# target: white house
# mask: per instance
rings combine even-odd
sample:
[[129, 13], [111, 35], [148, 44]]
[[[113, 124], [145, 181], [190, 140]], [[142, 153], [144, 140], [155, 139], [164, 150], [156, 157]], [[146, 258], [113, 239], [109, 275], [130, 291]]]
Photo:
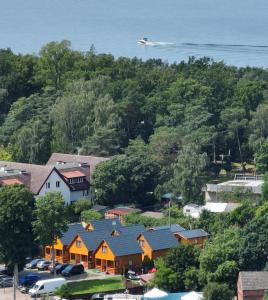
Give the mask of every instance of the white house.
[[[56, 153], [52, 155], [47, 165], [41, 165], [21, 163], [4, 161], [0, 161], [0, 185], [22, 184], [29, 188], [36, 197], [42, 196], [49, 192], [55, 191], [60, 192], [63, 196], [66, 204], [70, 204], [75, 201], [82, 198], [90, 198], [91, 195], [90, 190], [90, 181], [93, 171], [98, 163], [108, 160], [105, 158], [98, 157], [62, 154]], [[91, 161], [93, 165], [89, 165]]]

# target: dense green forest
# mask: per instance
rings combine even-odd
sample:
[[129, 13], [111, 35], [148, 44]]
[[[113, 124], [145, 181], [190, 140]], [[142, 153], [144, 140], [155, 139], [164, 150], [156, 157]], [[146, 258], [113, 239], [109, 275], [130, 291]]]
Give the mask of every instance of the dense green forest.
[[[70, 41], [50, 42], [41, 49], [39, 55], [16, 55], [9, 49], [0, 49], [0, 158], [32, 163], [45, 163], [52, 152], [78, 153], [102, 156], [114, 156], [114, 159], [104, 164], [97, 169], [94, 179], [95, 186], [100, 187], [97, 197], [104, 203], [125, 197], [138, 203], [151, 200], [153, 192], [157, 197], [169, 190], [184, 196], [185, 201], [200, 201], [201, 187], [206, 180], [217, 176], [222, 166], [216, 163], [222, 154], [224, 158], [224, 168], [228, 171], [231, 167], [231, 162], [238, 162], [244, 170], [247, 162], [256, 166], [259, 173], [267, 170], [268, 130], [268, 70], [256, 68], [238, 68], [226, 65], [222, 62], [214, 62], [206, 57], [201, 59], [189, 58], [188, 62], [169, 64], [157, 59], [143, 61], [137, 58], [130, 59], [123, 57], [116, 59], [111, 54], [96, 54], [94, 47], [84, 53], [72, 50]], [[109, 176], [114, 182], [105, 182]], [[101, 189], [103, 182], [107, 183], [105, 189]]]

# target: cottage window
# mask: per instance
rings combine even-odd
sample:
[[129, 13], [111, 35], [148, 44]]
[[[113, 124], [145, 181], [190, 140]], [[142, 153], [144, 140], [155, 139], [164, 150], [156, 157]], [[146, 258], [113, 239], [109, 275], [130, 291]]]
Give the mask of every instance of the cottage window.
[[107, 260], [107, 267], [113, 267], [113, 261]]
[[76, 247], [80, 248], [81, 246], [81, 241], [77, 240], [76, 243]]
[[101, 260], [100, 259], [96, 259], [96, 265], [99, 266], [101, 265]]
[[132, 260], [129, 260], [129, 266], [132, 266], [133, 263]]
[[107, 247], [106, 246], [102, 246], [102, 253], [107, 253]]
[[60, 250], [56, 250], [56, 256], [62, 256], [62, 251]]
[[46, 254], [50, 255], [51, 251], [50, 252], [50, 248], [46, 247], [46, 251], [45, 249]]
[[46, 182], [46, 188], [49, 189], [50, 187], [50, 182]]
[[139, 244], [142, 248], [144, 245], [144, 240], [139, 240]]
[[115, 267], [119, 267], [119, 261], [115, 261]]
[[75, 254], [71, 253], [70, 255], [70, 259], [73, 260], [75, 260]]
[[87, 260], [88, 260], [86, 255], [81, 255], [81, 259], [83, 262], [87, 262]]
[[56, 187], [59, 188], [60, 186], [60, 181], [56, 181]]

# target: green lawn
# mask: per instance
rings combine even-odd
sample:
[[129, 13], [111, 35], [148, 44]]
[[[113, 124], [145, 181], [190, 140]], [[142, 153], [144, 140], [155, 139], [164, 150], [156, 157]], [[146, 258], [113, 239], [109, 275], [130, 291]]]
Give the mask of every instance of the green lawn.
[[122, 278], [123, 277], [111, 277], [113, 278], [99, 279], [83, 281], [71, 282], [68, 285], [70, 286], [72, 294], [95, 293], [99, 292], [116, 290], [125, 288], [124, 287], [124, 282]]

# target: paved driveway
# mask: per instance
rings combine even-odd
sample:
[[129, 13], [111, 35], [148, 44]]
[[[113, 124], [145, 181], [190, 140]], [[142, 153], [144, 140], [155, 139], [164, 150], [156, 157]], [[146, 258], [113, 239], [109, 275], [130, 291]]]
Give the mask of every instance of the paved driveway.
[[[0, 288], [0, 300], [13, 300], [13, 288], [6, 288], [4, 289]], [[33, 299], [27, 294], [23, 294], [19, 291], [17, 289], [16, 294], [16, 300], [28, 300]]]

